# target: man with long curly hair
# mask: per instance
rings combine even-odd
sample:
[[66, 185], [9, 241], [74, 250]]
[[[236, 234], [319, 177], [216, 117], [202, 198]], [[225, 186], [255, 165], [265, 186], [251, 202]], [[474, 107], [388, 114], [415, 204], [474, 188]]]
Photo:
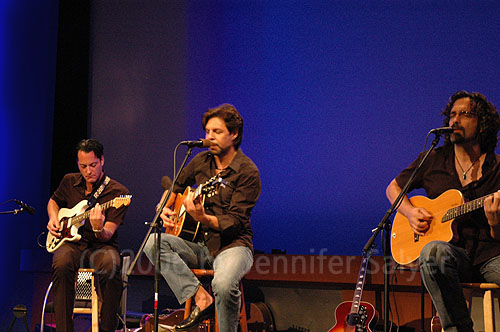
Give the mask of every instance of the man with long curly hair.
[[[455, 236], [451, 242], [439, 241], [428, 242], [420, 253], [419, 262], [422, 279], [434, 303], [445, 331], [473, 331], [473, 324], [468, 311], [460, 282], [488, 282], [500, 284], [500, 156], [495, 154], [500, 126], [499, 116], [496, 108], [482, 94], [459, 91], [450, 97], [450, 101], [443, 111], [445, 126], [453, 127], [453, 132], [446, 136], [444, 145], [434, 150], [418, 172], [410, 189], [424, 188], [428, 197], [433, 200], [449, 189], [458, 189], [467, 201], [487, 196], [484, 200], [484, 207], [456, 218], [453, 222]], [[406, 196], [397, 211], [407, 218], [414, 233], [418, 236], [425, 236], [432, 223], [441, 222], [434, 218], [432, 213], [422, 207], [414, 206]], [[410, 166], [393, 179], [387, 188], [386, 193], [389, 200], [393, 203], [423, 156], [423, 152]]]

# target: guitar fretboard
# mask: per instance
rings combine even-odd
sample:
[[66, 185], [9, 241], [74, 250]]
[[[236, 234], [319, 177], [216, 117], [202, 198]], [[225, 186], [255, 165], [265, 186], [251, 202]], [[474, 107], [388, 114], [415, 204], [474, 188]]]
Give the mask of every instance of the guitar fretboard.
[[365, 281], [367, 266], [371, 255], [369, 255], [365, 257], [364, 256], [362, 261], [358, 278], [356, 285], [353, 299], [351, 309], [351, 314], [355, 314], [358, 313], [360, 307], [361, 299]]
[[453, 208], [449, 209], [446, 213], [442, 218], [441, 222], [445, 222], [476, 210], [483, 207], [484, 205], [484, 200], [491, 195], [487, 195], [482, 197], [481, 197]]
[[[79, 223], [87, 219], [89, 219], [88, 218], [90, 214], [90, 210], [76, 216], [72, 217], [70, 222], [69, 223], [68, 227]], [[120, 198], [115, 198], [115, 199], [108, 201], [100, 205], [102, 210], [104, 211], [113, 206], [115, 200], [120, 199]], [[122, 199], [126, 199], [124, 198], [122, 198]]]

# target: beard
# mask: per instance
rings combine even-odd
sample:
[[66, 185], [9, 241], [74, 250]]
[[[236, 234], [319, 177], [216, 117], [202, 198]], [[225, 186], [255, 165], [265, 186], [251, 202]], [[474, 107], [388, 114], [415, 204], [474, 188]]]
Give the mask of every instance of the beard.
[[450, 142], [454, 144], [459, 144], [474, 143], [479, 142], [479, 135], [478, 131], [474, 136], [468, 137], [465, 136], [465, 130], [462, 128], [456, 128], [461, 130], [462, 131], [458, 133], [454, 133], [450, 134]]
[[450, 135], [450, 141], [454, 144], [461, 144], [466, 143], [466, 140], [464, 136], [462, 135], [458, 135], [454, 133]]

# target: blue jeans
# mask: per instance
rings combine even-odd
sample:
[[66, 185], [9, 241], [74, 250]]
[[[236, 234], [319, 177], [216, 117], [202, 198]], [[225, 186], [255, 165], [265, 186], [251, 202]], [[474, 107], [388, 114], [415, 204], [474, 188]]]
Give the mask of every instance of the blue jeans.
[[[214, 268], [214, 277], [212, 281], [212, 289], [214, 294], [220, 332], [237, 332], [241, 302], [241, 293], [239, 289], [239, 282], [250, 269], [253, 263], [253, 257], [250, 249], [242, 246], [230, 248], [223, 251], [214, 259], [209, 253], [208, 249], [204, 243], [193, 243], [172, 235], [162, 233], [160, 243], [160, 271], [177, 299], [181, 304], [194, 295], [200, 286], [200, 282], [189, 268]], [[147, 242], [144, 251], [150, 261], [154, 263], [155, 235], [151, 235]]]
[[427, 244], [423, 249], [420, 255], [419, 262], [422, 279], [430, 295], [439, 315], [442, 327], [447, 332], [468, 332], [473, 331], [473, 324], [468, 311], [460, 282], [486, 282], [495, 283], [500, 285], [500, 256], [495, 257], [484, 263], [478, 269], [474, 268], [465, 250], [443, 241], [434, 241]]

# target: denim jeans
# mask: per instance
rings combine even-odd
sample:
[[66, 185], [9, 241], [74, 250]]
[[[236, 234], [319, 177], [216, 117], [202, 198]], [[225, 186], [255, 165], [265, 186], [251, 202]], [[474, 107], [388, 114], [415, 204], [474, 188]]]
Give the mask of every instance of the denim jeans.
[[[209, 253], [208, 249], [204, 243], [193, 243], [172, 235], [162, 233], [160, 243], [160, 271], [177, 299], [181, 304], [194, 295], [200, 286], [200, 282], [189, 268], [214, 268], [214, 277], [212, 281], [212, 289], [214, 294], [220, 332], [237, 332], [241, 299], [241, 293], [239, 289], [239, 282], [250, 269], [253, 263], [253, 257], [250, 249], [242, 246], [230, 248], [223, 251], [214, 259]], [[154, 263], [155, 235], [151, 235], [147, 242], [144, 251], [149, 259]]]
[[500, 256], [494, 257], [480, 266], [479, 269], [473, 267], [466, 251], [447, 242], [439, 241], [434, 241], [427, 244], [423, 249], [420, 255], [419, 262], [422, 279], [430, 295], [439, 315], [442, 327], [447, 332], [466, 332], [473, 331], [473, 324], [468, 311], [460, 282], [486, 282], [495, 283], [500, 285]]

